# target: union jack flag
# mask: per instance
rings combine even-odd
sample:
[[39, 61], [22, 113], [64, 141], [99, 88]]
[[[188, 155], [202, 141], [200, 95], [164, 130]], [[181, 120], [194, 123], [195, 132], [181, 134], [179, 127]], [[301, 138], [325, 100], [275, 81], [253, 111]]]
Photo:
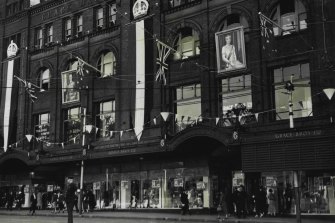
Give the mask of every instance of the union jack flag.
[[22, 79], [15, 75], [13, 76], [22, 83], [23, 83], [26, 91], [30, 97], [31, 101], [33, 102], [38, 98], [35, 96], [36, 90], [40, 89], [41, 88], [36, 85], [32, 84], [32, 83]]
[[273, 21], [264, 15], [260, 12], [259, 13], [260, 22], [262, 41], [262, 46], [263, 50], [267, 51], [269, 55], [276, 51], [273, 47], [272, 45], [274, 38], [274, 28], [275, 26], [281, 29], [281, 27]]
[[156, 38], [158, 52], [158, 56], [156, 60], [156, 64], [159, 66], [158, 70], [156, 74], [156, 81], [161, 81], [163, 80], [164, 85], [166, 85], [166, 81], [165, 70], [169, 69], [168, 68], [168, 64], [166, 63], [166, 59], [167, 59], [172, 49], [172, 48], [168, 46], [162, 42], [157, 39]]

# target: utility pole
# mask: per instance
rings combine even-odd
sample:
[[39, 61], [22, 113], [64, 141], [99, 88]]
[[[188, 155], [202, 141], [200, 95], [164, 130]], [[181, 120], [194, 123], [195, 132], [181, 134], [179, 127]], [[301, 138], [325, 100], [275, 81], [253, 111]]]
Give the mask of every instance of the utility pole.
[[80, 184], [80, 191], [78, 201], [79, 213], [81, 216], [82, 212], [82, 203], [83, 197], [82, 199], [83, 193], [83, 186], [84, 168], [84, 156], [86, 155], [85, 140], [85, 135], [86, 117], [86, 108], [83, 108], [83, 114], [82, 137], [82, 148], [83, 150], [81, 164]]
[[[287, 91], [288, 95], [289, 115], [290, 125], [290, 129], [292, 129], [294, 128], [293, 109], [293, 93], [294, 89], [293, 80], [294, 74], [292, 74], [290, 80], [285, 83], [285, 88]], [[296, 221], [297, 223], [301, 223], [301, 219], [300, 202], [299, 180], [299, 171], [294, 171], [293, 173], [294, 181], [294, 185], [296, 205]]]

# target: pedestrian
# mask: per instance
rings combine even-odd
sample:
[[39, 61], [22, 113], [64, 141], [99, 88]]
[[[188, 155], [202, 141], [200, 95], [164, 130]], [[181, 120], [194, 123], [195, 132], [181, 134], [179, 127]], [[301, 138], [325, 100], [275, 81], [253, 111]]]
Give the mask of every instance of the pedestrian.
[[86, 190], [84, 190], [83, 193], [83, 212], [88, 212], [88, 205], [89, 201], [88, 194]]
[[76, 187], [74, 183], [72, 178], [68, 178], [68, 182], [67, 180], [68, 186], [66, 192], [66, 198], [65, 196], [67, 210], [68, 214], [68, 223], [73, 223], [73, 208], [75, 204], [76, 196]]
[[88, 201], [89, 211], [93, 211], [96, 205], [96, 201], [93, 193], [91, 189], [90, 189], [87, 194], [88, 198]]
[[291, 186], [292, 185], [288, 183], [287, 182], [284, 196], [285, 200], [285, 207], [286, 205], [285, 211], [287, 214], [291, 213], [291, 208], [293, 193]]
[[263, 217], [265, 215], [266, 211], [267, 207], [266, 209], [267, 204], [266, 199], [267, 199], [265, 190], [264, 190], [263, 186], [260, 186], [258, 191], [256, 193], [255, 198], [256, 216], [254, 217]]
[[58, 202], [57, 204], [58, 196], [56, 192], [55, 192], [52, 194], [51, 205], [52, 203], [53, 213], [57, 213], [57, 208]]
[[65, 198], [62, 192], [59, 191], [58, 194], [58, 201], [57, 199], [58, 207], [58, 213], [62, 211], [64, 213], [65, 206], [64, 208], [65, 201]]
[[240, 185], [237, 189], [235, 197], [236, 213], [238, 218], [245, 217], [246, 217], [246, 197], [247, 197], [245, 192], [244, 189], [243, 185]]
[[268, 210], [268, 214], [271, 216], [275, 216], [276, 214], [276, 199], [273, 191], [270, 187], [269, 192], [269, 193], [267, 197], [268, 199], [268, 203], [269, 205]]
[[41, 191], [38, 191], [37, 196], [37, 209], [40, 210], [42, 209], [42, 195]]
[[221, 220], [221, 216], [225, 218], [223, 219], [227, 219], [228, 217], [227, 203], [226, 202], [225, 195], [222, 191], [219, 193], [219, 197], [217, 203], [217, 209], [218, 217], [216, 217], [220, 220]]
[[13, 211], [12, 210], [12, 209], [14, 201], [14, 196], [12, 191], [11, 190], [7, 196], [7, 210]]
[[189, 204], [188, 195], [184, 192], [186, 191], [182, 191], [180, 199], [182, 206], [181, 211], [182, 209], [182, 215], [185, 215], [187, 212], [190, 216], [191, 214], [189, 208]]
[[29, 215], [31, 212], [31, 215], [34, 215], [35, 213], [35, 211], [37, 207], [37, 196], [35, 192], [36, 191], [33, 191], [30, 197], [30, 206]]

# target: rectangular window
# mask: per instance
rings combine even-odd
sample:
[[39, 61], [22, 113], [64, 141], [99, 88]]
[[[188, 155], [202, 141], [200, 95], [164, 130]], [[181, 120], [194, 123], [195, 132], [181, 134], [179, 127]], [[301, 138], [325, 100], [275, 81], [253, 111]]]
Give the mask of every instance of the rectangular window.
[[42, 141], [49, 141], [50, 129], [50, 113], [42, 113], [44, 114], [39, 114], [36, 116], [35, 127], [35, 137]]
[[108, 17], [109, 27], [113, 27], [116, 23], [116, 3], [113, 3], [109, 5], [108, 10]]
[[83, 17], [80, 13], [80, 15], [77, 15], [76, 18], [76, 33], [78, 37], [82, 35], [83, 31]]
[[38, 27], [40, 28], [36, 28], [35, 31], [35, 47], [39, 49], [42, 48], [43, 44], [43, 33], [42, 28]]
[[199, 84], [193, 84], [191, 85], [187, 85], [176, 88], [176, 113], [178, 114], [177, 119], [177, 131], [181, 131], [189, 125], [194, 124], [196, 119], [198, 119], [201, 115], [201, 85]]
[[97, 30], [99, 30], [103, 28], [104, 24], [103, 9], [102, 7], [98, 8], [97, 8], [95, 12], [96, 13], [95, 18], [95, 25]]
[[99, 129], [99, 131], [97, 137], [102, 138], [111, 137], [112, 135], [111, 131], [115, 131], [115, 100], [110, 100], [112, 101], [107, 101], [99, 103], [97, 106], [97, 108], [96, 123]]
[[79, 143], [80, 136], [81, 130], [80, 110], [80, 107], [75, 107], [67, 110], [66, 110], [64, 122], [64, 135], [65, 141], [66, 141], [70, 144], [74, 144]]
[[65, 39], [66, 39], [70, 37], [71, 37], [72, 33], [72, 22], [70, 18], [66, 19], [65, 18], [64, 25], [64, 29]]
[[225, 114], [230, 110], [240, 103], [241, 103], [246, 106], [247, 109], [250, 110], [252, 109], [252, 101], [251, 80], [251, 75], [242, 75], [244, 76], [240, 76], [222, 79], [221, 83], [222, 87], [221, 86], [222, 106], [222, 113]]
[[309, 63], [305, 63], [287, 67], [283, 67], [274, 69], [273, 73], [274, 77], [274, 83], [276, 117], [276, 120], [289, 119], [288, 104], [289, 98], [290, 96], [285, 88], [285, 83], [291, 79], [291, 75], [293, 74], [293, 85], [296, 85], [295, 89], [292, 94], [293, 100], [293, 108], [294, 118], [305, 117], [312, 116], [312, 103], [310, 83], [310, 74]]
[[50, 43], [53, 42], [53, 26], [54, 25], [50, 24], [46, 26], [46, 34], [47, 40], [46, 38], [46, 43]]

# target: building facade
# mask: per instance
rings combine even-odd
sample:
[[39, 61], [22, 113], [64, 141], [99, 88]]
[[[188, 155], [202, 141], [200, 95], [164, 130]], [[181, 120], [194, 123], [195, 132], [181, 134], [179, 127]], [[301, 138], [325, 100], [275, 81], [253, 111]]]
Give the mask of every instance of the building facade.
[[[180, 191], [187, 190], [191, 208], [206, 209], [215, 207], [219, 192], [230, 191], [242, 184], [251, 198], [260, 185], [275, 191], [278, 212], [295, 213], [295, 199], [293, 195], [294, 175], [298, 176], [301, 211], [308, 213], [335, 213], [335, 157], [333, 116], [334, 112], [334, 99], [328, 99], [323, 90], [334, 88], [334, 16], [331, 12], [335, 7], [333, 1], [286, 0], [262, 1], [208, 0], [134, 1], [75, 0], [45, 1], [7, 0], [0, 3], [1, 13], [1, 113], [1, 142], [4, 146], [0, 156], [0, 193], [24, 190], [28, 206], [29, 191], [34, 188], [44, 193], [46, 203], [54, 190], [64, 189], [67, 177], [73, 177], [79, 186], [82, 162], [84, 167], [83, 189], [93, 191], [97, 201], [97, 208], [115, 207], [120, 208], [180, 208]], [[18, 47], [16, 54], [8, 57], [7, 52], [12, 40]], [[290, 103], [294, 109], [290, 127]], [[294, 90], [288, 91], [286, 84], [294, 84]], [[157, 69], [165, 71], [157, 76]]]

